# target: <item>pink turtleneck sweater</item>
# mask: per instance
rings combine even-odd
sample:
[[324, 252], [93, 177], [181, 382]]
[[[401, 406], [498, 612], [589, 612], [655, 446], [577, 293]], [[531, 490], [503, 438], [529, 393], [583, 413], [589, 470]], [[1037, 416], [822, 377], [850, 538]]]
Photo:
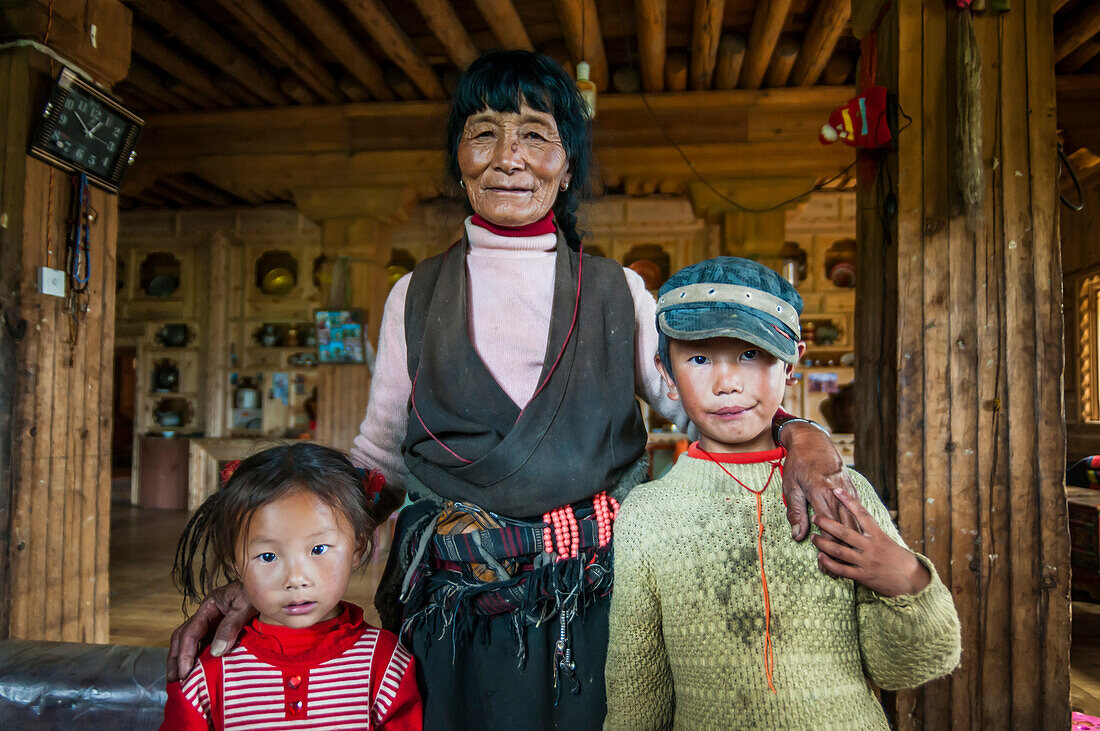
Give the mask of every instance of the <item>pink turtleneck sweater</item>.
[[[556, 235], [552, 233], [530, 236], [501, 236], [466, 220], [465, 227], [471, 247], [467, 257], [468, 331], [473, 346], [498, 384], [520, 408], [527, 404], [537, 385], [546, 351], [554, 289]], [[408, 374], [405, 334], [403, 318], [411, 273], [395, 283], [384, 309], [377, 355], [366, 415], [350, 453], [356, 466], [380, 470], [390, 484], [402, 488], [406, 471], [400, 449], [406, 433], [411, 382]], [[636, 394], [683, 430], [688, 422], [678, 402], [670, 401], [654, 363], [658, 340], [655, 324], [656, 305], [639, 275], [624, 267], [624, 274], [636, 308], [635, 351]]]

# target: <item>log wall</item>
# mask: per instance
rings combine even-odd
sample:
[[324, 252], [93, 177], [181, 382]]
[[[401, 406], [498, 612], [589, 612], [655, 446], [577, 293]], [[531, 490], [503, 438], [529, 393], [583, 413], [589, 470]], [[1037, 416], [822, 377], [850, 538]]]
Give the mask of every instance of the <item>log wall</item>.
[[112, 378], [117, 219], [116, 198], [93, 187], [90, 202], [99, 215], [90, 232], [91, 268], [87, 314], [74, 318], [64, 300], [36, 292], [36, 268], [46, 263], [47, 232], [52, 243], [51, 267], [64, 268], [65, 233], [71, 189], [69, 176], [25, 155], [35, 118], [49, 94], [51, 72], [43, 57], [29, 50], [0, 51], [0, 108], [3, 119], [0, 149], [0, 181], [4, 219], [0, 229], [0, 302], [4, 323], [0, 337], [0, 431], [5, 437], [0, 454], [0, 525], [7, 531], [0, 542], [6, 553], [0, 573], [0, 637], [106, 642], [108, 637], [108, 543], [111, 459]]
[[[1069, 576], [1064, 467], [1062, 274], [1058, 238], [1052, 13], [1050, 1], [1012, 5], [1009, 12], [973, 16], [980, 55], [984, 205], [968, 214], [959, 210], [953, 191], [958, 11], [950, 4], [903, 0], [890, 5], [879, 31], [877, 80], [899, 94], [901, 131], [897, 151], [883, 158], [888, 173], [862, 178], [860, 195], [859, 389], [861, 444], [879, 444], [877, 454], [860, 449], [860, 466], [874, 479], [896, 484], [900, 527], [911, 547], [930, 556], [954, 595], [963, 628], [962, 666], [949, 678], [896, 696], [897, 728], [1065, 728], [1068, 723]], [[883, 213], [883, 201], [896, 191], [897, 215]]]

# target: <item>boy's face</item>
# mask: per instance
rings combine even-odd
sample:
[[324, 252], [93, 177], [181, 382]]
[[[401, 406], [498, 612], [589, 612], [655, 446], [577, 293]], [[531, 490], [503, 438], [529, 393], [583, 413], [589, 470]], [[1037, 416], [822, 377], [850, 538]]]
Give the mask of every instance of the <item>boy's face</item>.
[[[701, 340], [669, 340], [669, 364], [663, 364], [658, 357], [656, 363], [666, 382], [672, 399], [681, 401], [687, 415], [699, 431], [699, 447], [712, 452], [751, 452], [775, 448], [771, 433], [772, 420], [783, 399], [786, 385], [794, 385], [793, 367], [759, 347], [735, 338], [719, 337]], [[799, 358], [804, 353], [806, 345], [800, 341], [798, 348]]]
[[259, 610], [260, 620], [266, 623], [297, 628], [307, 627], [336, 616], [338, 604], [345, 592], [352, 572], [362, 559], [365, 547], [359, 545], [352, 527], [345, 516], [306, 490], [297, 490], [256, 510], [250, 521], [248, 532], [238, 547], [237, 571], [250, 602]]

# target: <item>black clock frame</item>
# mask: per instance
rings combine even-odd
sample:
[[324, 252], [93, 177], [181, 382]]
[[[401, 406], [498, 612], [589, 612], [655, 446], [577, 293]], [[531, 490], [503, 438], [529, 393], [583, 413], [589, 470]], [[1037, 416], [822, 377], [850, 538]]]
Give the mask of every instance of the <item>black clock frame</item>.
[[[85, 81], [68, 68], [62, 68], [54, 84], [50, 98], [43, 112], [39, 126], [31, 140], [29, 154], [70, 173], [84, 173], [91, 183], [111, 193], [117, 193], [124, 170], [133, 162], [135, 145], [144, 123], [143, 119], [126, 108], [117, 100]], [[51, 136], [58, 125], [60, 115], [65, 111], [64, 104], [73, 89], [107, 108], [109, 112], [123, 119], [131, 125], [119, 141], [119, 149], [115, 152], [108, 174], [104, 176], [77, 161], [57, 155], [51, 148]]]

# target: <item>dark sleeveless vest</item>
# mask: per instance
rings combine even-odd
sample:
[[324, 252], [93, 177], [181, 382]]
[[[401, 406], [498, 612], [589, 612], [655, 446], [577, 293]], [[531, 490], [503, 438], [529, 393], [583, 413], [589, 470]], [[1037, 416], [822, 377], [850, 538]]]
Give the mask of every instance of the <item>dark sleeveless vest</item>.
[[[635, 396], [634, 358], [635, 309], [621, 266], [608, 258], [584, 256], [583, 265], [558, 232], [554, 295], [547, 348], [539, 385], [561, 352], [556, 369], [522, 412], [493, 378], [470, 341], [467, 324], [466, 238], [444, 253], [421, 262], [414, 271], [406, 298], [405, 323], [409, 373], [413, 386], [407, 432], [402, 451], [411, 474], [441, 498], [473, 504], [511, 518], [529, 518], [611, 488], [644, 453], [647, 436]], [[579, 267], [583, 275], [575, 329], [562, 352], [573, 318]]]

